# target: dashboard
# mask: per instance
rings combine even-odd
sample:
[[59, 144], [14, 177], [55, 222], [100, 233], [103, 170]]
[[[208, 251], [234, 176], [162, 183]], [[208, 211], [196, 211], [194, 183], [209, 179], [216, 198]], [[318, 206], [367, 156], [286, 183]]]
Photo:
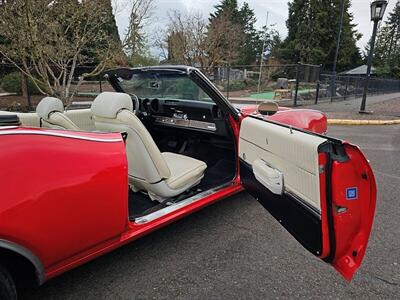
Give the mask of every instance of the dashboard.
[[171, 126], [173, 127], [198, 130], [212, 132], [218, 133], [216, 132], [225, 129], [221, 127], [225, 121], [224, 115], [215, 103], [211, 102], [206, 102], [170, 99], [139, 99], [140, 105], [140, 112], [143, 118], [150, 119], [157, 125]]

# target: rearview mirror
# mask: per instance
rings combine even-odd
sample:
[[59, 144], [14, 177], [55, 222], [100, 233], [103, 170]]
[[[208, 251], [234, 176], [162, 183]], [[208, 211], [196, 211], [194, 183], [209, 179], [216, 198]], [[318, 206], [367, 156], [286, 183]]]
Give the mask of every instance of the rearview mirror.
[[277, 103], [272, 101], [267, 101], [269, 102], [264, 102], [259, 105], [258, 108], [259, 113], [263, 115], [272, 115], [276, 113], [279, 109], [279, 107]]

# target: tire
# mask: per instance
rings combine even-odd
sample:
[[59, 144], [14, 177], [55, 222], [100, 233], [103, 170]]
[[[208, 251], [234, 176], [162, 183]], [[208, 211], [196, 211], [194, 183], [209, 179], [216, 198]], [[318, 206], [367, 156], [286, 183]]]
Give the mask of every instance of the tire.
[[17, 298], [17, 293], [15, 284], [13, 279], [8, 271], [4, 266], [0, 265], [0, 299], [9, 300], [16, 300]]

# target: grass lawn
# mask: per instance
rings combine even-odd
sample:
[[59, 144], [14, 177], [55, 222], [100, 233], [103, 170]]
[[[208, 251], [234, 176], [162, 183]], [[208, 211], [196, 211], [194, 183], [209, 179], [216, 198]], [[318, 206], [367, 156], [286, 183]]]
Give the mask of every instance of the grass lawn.
[[[250, 98], [255, 99], [268, 99], [273, 100], [274, 98], [275, 92], [273, 91], [269, 91], [271, 92], [258, 93], [254, 93], [250, 95]], [[301, 94], [305, 94], [315, 90], [311, 89], [299, 89], [298, 93]], [[294, 91], [293, 92], [294, 94]]]
[[269, 92], [261, 93], [255, 93], [250, 95], [250, 98], [257, 99], [273, 99], [275, 94], [275, 92], [273, 91]]

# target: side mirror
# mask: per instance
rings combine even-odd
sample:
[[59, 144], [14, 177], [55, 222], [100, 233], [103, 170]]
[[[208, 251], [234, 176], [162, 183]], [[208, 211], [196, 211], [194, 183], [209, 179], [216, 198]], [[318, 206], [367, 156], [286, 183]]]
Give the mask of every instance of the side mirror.
[[277, 103], [272, 101], [267, 101], [269, 102], [264, 102], [259, 105], [258, 108], [259, 113], [263, 115], [272, 115], [276, 113], [279, 109], [279, 107]]

